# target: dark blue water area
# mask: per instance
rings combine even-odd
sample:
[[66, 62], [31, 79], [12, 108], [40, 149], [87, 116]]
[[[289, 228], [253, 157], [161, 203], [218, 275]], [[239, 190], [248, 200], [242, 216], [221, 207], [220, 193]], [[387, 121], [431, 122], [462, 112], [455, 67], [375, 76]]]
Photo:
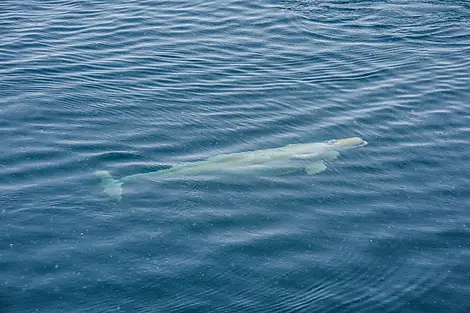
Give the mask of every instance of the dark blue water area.
[[[2, 0], [0, 10], [0, 312], [440, 312], [470, 313], [470, 1], [335, 1], [331, 0], [223, 1], [107, 1], [50, 0], [21, 2]], [[223, 173], [167, 179], [142, 179], [124, 184], [121, 201], [106, 195], [95, 172], [108, 171], [115, 179], [169, 168], [176, 163], [196, 161], [223, 154], [281, 147], [289, 144], [319, 142], [356, 136], [368, 141], [368, 145], [341, 153], [338, 159], [328, 162], [326, 171], [311, 176], [301, 171], [285, 175], [234, 175]]]

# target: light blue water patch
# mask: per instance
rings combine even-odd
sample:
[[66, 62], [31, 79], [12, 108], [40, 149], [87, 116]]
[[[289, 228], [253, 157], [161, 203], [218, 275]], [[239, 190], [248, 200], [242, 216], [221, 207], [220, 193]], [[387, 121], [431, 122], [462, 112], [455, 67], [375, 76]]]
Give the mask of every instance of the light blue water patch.
[[[116, 2], [63, 0], [22, 3], [7, 0], [0, 3], [0, 284], [0, 312], [444, 312], [467, 313], [469, 306], [470, 211], [468, 139], [470, 135], [470, 7], [467, 1], [309, 1], [295, 0], [265, 1], [138, 1]], [[166, 170], [175, 164], [196, 162], [216, 156], [357, 136], [368, 141], [369, 145], [343, 153], [315, 175], [307, 175], [305, 170], [281, 175], [206, 175], [158, 181], [152, 180], [135, 181], [124, 187], [121, 202], [106, 196], [94, 172], [105, 171], [117, 180], [130, 175]]]

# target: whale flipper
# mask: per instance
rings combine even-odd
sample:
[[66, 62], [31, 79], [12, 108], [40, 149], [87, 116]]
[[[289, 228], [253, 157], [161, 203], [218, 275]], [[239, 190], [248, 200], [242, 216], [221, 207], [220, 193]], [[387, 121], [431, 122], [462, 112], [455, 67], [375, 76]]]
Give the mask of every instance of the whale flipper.
[[98, 171], [94, 174], [101, 180], [100, 185], [104, 190], [105, 193], [116, 200], [121, 201], [122, 189], [121, 185], [124, 183], [119, 180], [115, 179], [114, 179], [108, 171]]
[[317, 174], [326, 170], [327, 168], [327, 167], [323, 161], [320, 161], [313, 163], [306, 167], [305, 166], [305, 171], [308, 175], [312, 175]]

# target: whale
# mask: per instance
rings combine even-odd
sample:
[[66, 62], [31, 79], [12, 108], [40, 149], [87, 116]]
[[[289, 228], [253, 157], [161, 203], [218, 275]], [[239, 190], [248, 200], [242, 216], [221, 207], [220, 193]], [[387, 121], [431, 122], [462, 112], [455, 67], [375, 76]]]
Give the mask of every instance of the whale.
[[108, 171], [102, 170], [95, 172], [105, 193], [115, 200], [122, 200], [123, 185], [129, 182], [139, 180], [161, 181], [170, 178], [184, 179], [197, 177], [198, 175], [217, 174], [265, 174], [284, 175], [302, 171], [308, 175], [318, 174], [326, 170], [329, 163], [339, 157], [341, 152], [367, 145], [367, 141], [359, 137], [352, 137], [341, 139], [334, 139], [321, 142], [294, 144], [276, 148], [217, 155], [199, 161], [179, 163], [175, 164], [169, 168], [151, 172], [134, 174], [117, 179], [112, 176]]

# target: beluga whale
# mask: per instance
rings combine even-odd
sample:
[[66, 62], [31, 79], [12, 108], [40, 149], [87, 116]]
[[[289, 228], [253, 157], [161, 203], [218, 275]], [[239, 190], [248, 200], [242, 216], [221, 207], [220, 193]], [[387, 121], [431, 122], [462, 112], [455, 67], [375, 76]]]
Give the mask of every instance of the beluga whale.
[[117, 200], [121, 199], [123, 185], [131, 181], [142, 180], [160, 181], [171, 178], [185, 179], [201, 175], [225, 173], [240, 174], [269, 174], [278, 175], [304, 171], [308, 176], [320, 173], [327, 169], [327, 164], [340, 156], [340, 152], [354, 148], [365, 146], [368, 142], [358, 137], [352, 137], [343, 139], [335, 139], [322, 142], [299, 144], [290, 144], [283, 147], [235, 153], [218, 155], [199, 161], [178, 163], [167, 169], [151, 172], [135, 174], [116, 179], [107, 171], [96, 171], [96, 175], [100, 180], [105, 193]]

